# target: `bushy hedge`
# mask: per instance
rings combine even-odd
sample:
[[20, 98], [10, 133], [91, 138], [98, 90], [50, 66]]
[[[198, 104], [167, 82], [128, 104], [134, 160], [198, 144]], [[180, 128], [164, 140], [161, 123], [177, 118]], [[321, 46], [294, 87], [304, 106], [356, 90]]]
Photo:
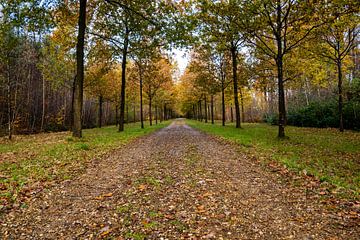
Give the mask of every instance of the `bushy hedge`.
[[[296, 108], [292, 108], [288, 110], [287, 117], [287, 124], [290, 125], [302, 127], [313, 127], [324, 128], [328, 127], [339, 128], [339, 119], [338, 104], [335, 99], [330, 99], [332, 100], [313, 102], [308, 105]], [[360, 102], [353, 100], [345, 103], [343, 108], [344, 126], [347, 130], [348, 129], [360, 130]], [[264, 121], [274, 125], [278, 123], [278, 115], [268, 115], [264, 117]]]

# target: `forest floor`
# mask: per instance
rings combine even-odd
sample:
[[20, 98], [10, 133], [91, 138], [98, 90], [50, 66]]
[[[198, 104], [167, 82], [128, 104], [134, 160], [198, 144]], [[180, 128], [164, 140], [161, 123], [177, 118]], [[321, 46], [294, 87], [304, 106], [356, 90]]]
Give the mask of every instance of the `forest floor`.
[[[291, 174], [285, 169], [268, 167], [255, 157], [244, 152], [242, 146], [205, 134], [190, 127], [182, 120], [176, 120], [169, 126], [149, 135], [137, 139], [104, 157], [92, 162], [84, 173], [73, 179], [64, 181], [46, 190], [37, 193], [26, 206], [13, 209], [1, 217], [0, 237], [4, 239], [176, 239], [360, 239], [360, 204], [356, 200], [352, 201], [338, 200], [318, 191], [321, 187], [316, 179]], [[295, 185], [293, 180], [301, 178], [304, 184]]]

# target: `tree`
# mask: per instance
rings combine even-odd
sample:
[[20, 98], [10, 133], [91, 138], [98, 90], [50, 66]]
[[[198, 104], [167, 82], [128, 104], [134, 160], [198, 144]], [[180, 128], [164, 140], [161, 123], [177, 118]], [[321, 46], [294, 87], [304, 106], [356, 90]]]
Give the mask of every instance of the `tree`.
[[74, 97], [73, 128], [72, 130], [74, 137], [82, 138], [82, 119], [83, 97], [83, 93], [84, 71], [84, 46], [85, 42], [86, 20], [86, 10], [87, 0], [80, 0], [79, 16], [78, 23], [78, 37], [76, 51], [77, 66], [76, 71], [76, 76], [74, 86]]
[[172, 67], [168, 60], [164, 58], [154, 58], [148, 65], [144, 74], [144, 79], [145, 91], [148, 97], [149, 105], [149, 116], [150, 126], [152, 126], [153, 115], [152, 114], [152, 105], [153, 101], [156, 96], [156, 95], [160, 89], [161, 88], [173, 80], [171, 75], [172, 69], [171, 70]]
[[238, 93], [238, 77], [237, 73], [238, 69], [238, 52], [239, 48], [243, 43], [244, 38], [243, 38], [241, 30], [237, 21], [239, 21], [240, 5], [234, 1], [222, 1], [218, 2], [208, 1], [200, 1], [199, 8], [201, 13], [199, 17], [204, 23], [202, 28], [203, 36], [211, 36], [209, 41], [215, 42], [219, 45], [225, 47], [229, 52], [231, 57], [232, 73], [233, 91], [235, 110], [236, 128], [241, 128], [241, 120]]
[[278, 138], [285, 138], [286, 110], [285, 103], [284, 84], [288, 79], [284, 79], [284, 57], [301, 44], [315, 29], [323, 24], [323, 21], [319, 21], [319, 13], [318, 4], [306, 1], [298, 1], [292, 0], [288, 1], [280, 0], [273, 1], [269, 0], [264, 0], [260, 1], [243, 1], [242, 8], [243, 15], [237, 22], [241, 28], [246, 34], [247, 42], [260, 49], [265, 54], [272, 58], [276, 64], [278, 96], [278, 111], [279, 115], [278, 126]]
[[351, 15], [349, 16], [340, 16], [332, 23], [327, 25], [323, 28], [318, 31], [318, 38], [324, 43], [314, 49], [315, 54], [319, 54], [321, 56], [326, 58], [336, 65], [337, 69], [338, 93], [338, 101], [339, 123], [339, 128], [340, 132], [344, 132], [343, 107], [343, 71], [344, 61], [349, 55], [352, 50], [357, 46], [358, 42], [358, 38], [360, 30], [358, 22], [359, 22], [359, 15]]

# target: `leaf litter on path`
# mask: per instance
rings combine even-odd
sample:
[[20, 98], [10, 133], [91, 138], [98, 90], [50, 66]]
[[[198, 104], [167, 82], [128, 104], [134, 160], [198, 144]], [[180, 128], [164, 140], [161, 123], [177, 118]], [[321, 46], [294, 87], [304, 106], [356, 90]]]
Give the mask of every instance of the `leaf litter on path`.
[[345, 211], [329, 207], [333, 205], [337, 206], [336, 202], [323, 201], [321, 191], [317, 194], [292, 185], [275, 172], [266, 170], [250, 157], [240, 153], [235, 146], [185, 126], [183, 121], [177, 120], [169, 127], [150, 135], [137, 140], [115, 152], [110, 156], [95, 163], [87, 169], [86, 173], [71, 181], [67, 181], [35, 196], [26, 208], [20, 208], [2, 216], [0, 236], [5, 239], [146, 239], [335, 239], [358, 239], [360, 235], [359, 222], [359, 208], [352, 207]]

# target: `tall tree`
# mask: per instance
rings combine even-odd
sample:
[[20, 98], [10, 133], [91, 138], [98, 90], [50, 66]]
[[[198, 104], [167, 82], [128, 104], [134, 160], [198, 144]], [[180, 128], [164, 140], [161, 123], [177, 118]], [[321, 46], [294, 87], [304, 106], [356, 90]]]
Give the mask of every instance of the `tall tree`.
[[359, 23], [359, 15], [349, 15], [347, 16], [340, 16], [332, 23], [327, 25], [322, 29], [318, 33], [319, 39], [324, 43], [317, 46], [313, 51], [321, 56], [326, 58], [336, 65], [337, 71], [338, 101], [339, 123], [339, 128], [340, 132], [344, 132], [343, 107], [343, 85], [344, 79], [343, 75], [344, 69], [344, 61], [349, 55], [352, 50], [357, 46], [358, 42], [358, 37], [360, 32]]

